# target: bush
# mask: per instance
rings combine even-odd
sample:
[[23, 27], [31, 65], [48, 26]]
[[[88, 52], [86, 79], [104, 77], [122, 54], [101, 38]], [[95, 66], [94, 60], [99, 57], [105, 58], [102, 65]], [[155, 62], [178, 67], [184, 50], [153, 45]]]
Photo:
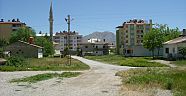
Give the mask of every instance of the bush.
[[19, 67], [23, 67], [26, 63], [23, 57], [19, 56], [13, 56], [9, 57], [6, 63], [7, 66], [12, 66]]

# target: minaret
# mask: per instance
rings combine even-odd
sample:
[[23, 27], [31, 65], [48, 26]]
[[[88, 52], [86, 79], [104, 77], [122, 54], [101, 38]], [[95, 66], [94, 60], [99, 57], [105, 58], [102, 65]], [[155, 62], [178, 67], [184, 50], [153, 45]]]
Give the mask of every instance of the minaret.
[[50, 10], [49, 14], [49, 18], [50, 28], [49, 27], [50, 33], [50, 41], [53, 41], [53, 15], [52, 4], [52, 0], [51, 1]]

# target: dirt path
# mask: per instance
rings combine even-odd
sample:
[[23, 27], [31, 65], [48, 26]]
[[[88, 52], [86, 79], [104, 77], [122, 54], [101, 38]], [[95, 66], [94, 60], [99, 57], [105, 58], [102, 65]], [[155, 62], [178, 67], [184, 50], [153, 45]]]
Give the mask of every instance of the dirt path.
[[167, 65], [171, 67], [178, 67], [174, 64], [170, 64], [172, 63], [170, 61], [160, 60], [152, 60], [152, 62], [156, 62]]
[[14, 78], [21, 78], [25, 76], [30, 76], [38, 74], [47, 73], [48, 73], [48, 71], [28, 72], [0, 72], [0, 92], [1, 96], [118, 96], [121, 83], [121, 79], [119, 77], [115, 76], [115, 73], [120, 70], [126, 70], [132, 68], [130, 67], [124, 67], [106, 64], [90, 60], [75, 56], [72, 57], [76, 59], [77, 59], [87, 64], [92, 68], [88, 71], [84, 71], [82, 75], [78, 76], [78, 77], [61, 80], [56, 78], [39, 82], [34, 84], [20, 83], [19, 84], [7, 82]]
[[[24, 83], [9, 83], [10, 79], [21, 78], [25, 76], [30, 76], [43, 73], [54, 72], [62, 73], [64, 71], [45, 71], [15, 72], [0, 72], [0, 96], [120, 96], [120, 94], [122, 94], [122, 96], [146, 96], [142, 93], [136, 91], [134, 92], [126, 91], [123, 93], [119, 93], [121, 86], [121, 78], [116, 76], [115, 77], [115, 73], [121, 70], [127, 70], [135, 67], [129, 67], [119, 66], [101, 63], [96, 61], [88, 60], [80, 57], [74, 56], [72, 56], [72, 57], [81, 61], [90, 66], [92, 68], [89, 70], [81, 72], [83, 73], [83, 74], [77, 77], [65, 79], [61, 80], [56, 78], [47, 80], [32, 84]], [[171, 96], [169, 95], [154, 95], [157, 96]], [[162, 91], [164, 92], [159, 92], [156, 94], [161, 94], [166, 91]], [[169, 93], [171, 92], [167, 92], [165, 93]]]

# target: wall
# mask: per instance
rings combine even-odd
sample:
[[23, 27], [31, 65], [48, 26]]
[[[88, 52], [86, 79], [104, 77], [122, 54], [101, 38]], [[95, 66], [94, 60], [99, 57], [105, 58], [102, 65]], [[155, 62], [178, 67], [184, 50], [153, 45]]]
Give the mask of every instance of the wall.
[[10, 24], [0, 24], [0, 39], [2, 39], [9, 40], [12, 30], [12, 25]]
[[[163, 56], [164, 58], [168, 58], [168, 55], [171, 54], [172, 54], [172, 56], [176, 58], [179, 57], [178, 51], [179, 52], [178, 48], [181, 47], [186, 47], [186, 41], [185, 43], [183, 42], [184, 43], [171, 44], [167, 44], [163, 46]], [[166, 48], [169, 48], [169, 53], [170, 54], [166, 53], [166, 50], [165, 52]], [[174, 52], [174, 50], [175, 50], [175, 51]]]
[[[33, 57], [38, 58], [38, 49], [39, 49], [41, 48], [34, 47], [27, 44], [21, 43], [22, 42], [18, 42], [14, 43], [10, 45], [5, 48], [6, 51], [11, 51], [11, 53], [9, 54], [14, 55], [20, 55], [28, 58], [32, 57], [31, 58]], [[43, 54], [40, 54], [40, 58], [41, 56]]]

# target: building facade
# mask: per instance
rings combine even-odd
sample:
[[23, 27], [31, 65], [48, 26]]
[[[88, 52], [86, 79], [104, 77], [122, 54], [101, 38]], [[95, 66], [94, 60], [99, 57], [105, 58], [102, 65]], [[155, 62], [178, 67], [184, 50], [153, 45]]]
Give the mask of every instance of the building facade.
[[95, 42], [93, 43], [87, 42], [85, 43], [81, 43], [80, 46], [81, 51], [82, 49], [82, 54], [85, 55], [105, 55], [109, 54], [109, 43], [103, 42]]
[[[62, 54], [66, 47], [67, 49], [68, 47], [68, 43], [70, 47], [68, 48], [72, 51], [77, 51], [77, 50], [80, 46], [81, 41], [82, 43], [82, 35], [80, 35], [76, 32], [75, 31], [73, 32], [68, 33], [67, 31], [62, 31], [64, 32], [57, 32], [54, 37], [54, 42], [58, 43], [57, 47], [56, 45], [55, 48], [56, 50], [60, 50]], [[69, 40], [68, 38], [69, 35]]]
[[172, 59], [176, 59], [182, 57], [181, 53], [180, 55], [179, 52], [180, 48], [185, 47], [186, 47], [186, 31], [184, 28], [183, 33], [183, 35], [179, 35], [181, 36], [172, 40], [166, 41], [168, 42], [163, 43], [163, 57], [165, 58]]
[[17, 19], [13, 19], [12, 21], [8, 20], [6, 23], [3, 19], [1, 19], [0, 24], [0, 39], [4, 39], [8, 41], [10, 39], [11, 35], [12, 32], [15, 31], [21, 27], [25, 27], [27, 25], [24, 23], [19, 21], [19, 19], [15, 20]]
[[129, 56], [150, 56], [151, 54], [152, 53], [147, 50], [147, 49], [143, 47], [143, 37], [145, 33], [149, 32], [152, 28], [152, 20], [149, 20], [149, 22], [142, 20], [133, 19], [123, 23], [123, 25], [121, 26], [115, 27], [117, 28], [116, 33], [116, 49], [117, 53], [122, 55]]

